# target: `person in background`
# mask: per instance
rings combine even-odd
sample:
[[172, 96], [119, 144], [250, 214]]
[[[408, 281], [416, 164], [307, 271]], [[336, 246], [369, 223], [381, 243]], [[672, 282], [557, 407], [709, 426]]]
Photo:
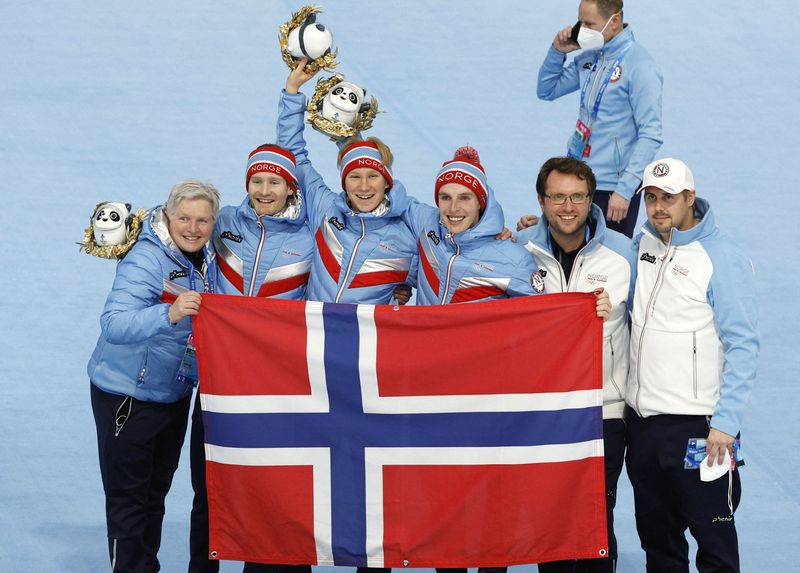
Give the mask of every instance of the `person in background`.
[[[579, 22], [575, 26], [577, 38], [573, 35], [573, 26], [567, 26], [556, 34], [538, 74], [537, 94], [540, 99], [550, 101], [580, 90], [578, 119], [567, 150], [569, 156], [586, 162], [595, 174], [598, 189], [592, 199], [605, 214], [608, 228], [632, 237], [636, 226], [640, 199], [634, 192], [638, 187], [643, 169], [655, 156], [662, 143], [662, 77], [650, 54], [635, 40], [631, 27], [623, 22], [623, 0], [581, 0], [579, 6]], [[567, 54], [578, 49], [583, 50], [566, 65]]]

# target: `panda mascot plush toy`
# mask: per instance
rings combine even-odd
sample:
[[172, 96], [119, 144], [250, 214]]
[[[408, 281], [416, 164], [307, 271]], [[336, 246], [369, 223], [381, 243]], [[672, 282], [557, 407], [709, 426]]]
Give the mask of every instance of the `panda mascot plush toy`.
[[133, 212], [129, 203], [104, 201], [97, 204], [90, 218], [90, 223], [84, 232], [84, 241], [78, 244], [83, 251], [92, 256], [109, 259], [121, 260], [137, 241], [143, 223], [149, 214], [141, 208]]
[[371, 106], [370, 102], [365, 102], [366, 91], [352, 83], [344, 81], [341, 81], [333, 86], [321, 101], [320, 116], [331, 121], [343, 123], [351, 127], [355, 126], [357, 120], [360, 113], [367, 111]]
[[110, 246], [124, 244], [127, 240], [128, 228], [130, 221], [130, 217], [131, 205], [117, 202], [108, 202], [100, 205], [96, 210], [94, 214], [92, 223], [94, 240], [97, 245], [104, 246]]
[[293, 29], [289, 32], [288, 37], [287, 49], [291, 56], [297, 59], [308, 58], [311, 62], [330, 53], [332, 48], [333, 40], [332, 33], [322, 24], [316, 22], [316, 14], [311, 12], [300, 26]]

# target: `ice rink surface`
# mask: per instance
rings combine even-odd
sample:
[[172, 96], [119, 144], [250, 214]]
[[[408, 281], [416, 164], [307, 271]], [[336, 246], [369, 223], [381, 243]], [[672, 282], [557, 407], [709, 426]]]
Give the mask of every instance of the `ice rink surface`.
[[[288, 2], [122, 1], [49, 1], [0, 3], [0, 184], [2, 188], [0, 335], [0, 527], [2, 572], [91, 572], [108, 570], [102, 493], [85, 366], [99, 332], [98, 318], [113, 278], [114, 264], [77, 251], [94, 204], [108, 198], [147, 208], [164, 201], [172, 184], [189, 176], [211, 180], [221, 189], [225, 205], [242, 201], [246, 154], [258, 144], [273, 140], [278, 96], [289, 70], [278, 55], [277, 28], [301, 5]], [[800, 76], [794, 71], [796, 2], [780, 0], [767, 3], [628, 0], [624, 17], [661, 67], [664, 77], [664, 145], [659, 155], [683, 158], [694, 171], [699, 195], [711, 201], [719, 221], [754, 259], [760, 298], [762, 349], [759, 377], [742, 433], [747, 466], [742, 470], [743, 500], [737, 515], [744, 571], [797, 572], [800, 555], [800, 458], [792, 448], [798, 443], [798, 325], [800, 313], [792, 278], [798, 273], [798, 108], [789, 102], [800, 90]], [[533, 182], [539, 166], [549, 156], [563, 154], [577, 111], [577, 94], [549, 103], [535, 99], [535, 74], [556, 31], [576, 19], [578, 2], [379, 1], [365, 2], [327, 1], [320, 19], [333, 30], [343, 73], [378, 98], [382, 111], [371, 133], [389, 142], [396, 156], [394, 172], [414, 196], [431, 201], [435, 173], [457, 146], [469, 143], [477, 148], [511, 227], [522, 213], [537, 212]], [[163, 572], [186, 571], [191, 490], [185, 454], [170, 494], [160, 557]], [[644, 571], [644, 559], [635, 533], [630, 487], [623, 476], [616, 515], [621, 573]], [[331, 183], [336, 181], [333, 146], [323, 136], [307, 131], [312, 161]], [[240, 571], [239, 564], [225, 563], [222, 571]]]

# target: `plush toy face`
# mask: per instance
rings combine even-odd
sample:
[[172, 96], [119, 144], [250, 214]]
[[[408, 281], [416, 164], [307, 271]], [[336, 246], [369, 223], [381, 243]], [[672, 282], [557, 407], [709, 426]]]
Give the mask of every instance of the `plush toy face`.
[[298, 59], [306, 57], [311, 60], [315, 60], [323, 56], [332, 49], [333, 37], [330, 31], [323, 25], [315, 22], [313, 13], [304, 24], [290, 31], [287, 40], [287, 50], [293, 57]]
[[124, 244], [127, 234], [126, 220], [129, 215], [129, 209], [126, 204], [120, 203], [105, 203], [97, 209], [93, 218], [94, 239], [96, 244], [102, 246]]
[[321, 115], [327, 119], [344, 123], [350, 126], [355, 125], [357, 115], [360, 110], [365, 94], [363, 90], [357, 86], [348, 82], [340, 82], [334, 86], [328, 94], [323, 98]]

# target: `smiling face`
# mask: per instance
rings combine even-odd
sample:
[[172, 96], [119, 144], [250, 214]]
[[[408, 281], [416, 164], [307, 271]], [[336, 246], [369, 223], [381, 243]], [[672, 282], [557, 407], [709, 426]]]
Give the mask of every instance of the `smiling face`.
[[675, 194], [671, 194], [654, 186], [649, 186], [642, 191], [646, 207], [648, 220], [652, 226], [660, 235], [664, 243], [669, 241], [672, 227], [684, 232], [693, 227], [699, 222], [694, 215], [694, 208], [696, 195], [694, 191], [690, 190]]
[[379, 206], [385, 197], [388, 184], [385, 178], [381, 173], [374, 169], [364, 167], [350, 170], [345, 177], [344, 182], [348, 203], [353, 210], [357, 212], [370, 212]]
[[455, 183], [447, 183], [438, 189], [438, 205], [442, 222], [451, 234], [461, 233], [473, 227], [478, 223], [480, 216], [480, 204], [476, 195], [465, 186]]
[[[575, 175], [552, 171], [547, 177], [545, 187], [545, 196], [538, 197], [542, 212], [548, 223], [552, 237], [561, 248], [569, 252], [580, 246], [584, 238], [586, 222], [591, 209], [592, 202], [588, 196], [589, 192], [587, 181]], [[570, 199], [559, 205], [554, 203], [554, 199], [559, 201], [564, 197], [586, 197], [582, 203], [576, 204]]]
[[267, 172], [257, 172], [250, 177], [248, 184], [248, 194], [251, 205], [258, 216], [267, 215], [274, 215], [282, 210], [286, 205], [288, 199], [294, 192], [283, 177]]
[[174, 213], [165, 215], [170, 236], [181, 251], [191, 253], [200, 251], [208, 240], [212, 232], [215, 219], [211, 203], [205, 199], [185, 199], [176, 206]]

